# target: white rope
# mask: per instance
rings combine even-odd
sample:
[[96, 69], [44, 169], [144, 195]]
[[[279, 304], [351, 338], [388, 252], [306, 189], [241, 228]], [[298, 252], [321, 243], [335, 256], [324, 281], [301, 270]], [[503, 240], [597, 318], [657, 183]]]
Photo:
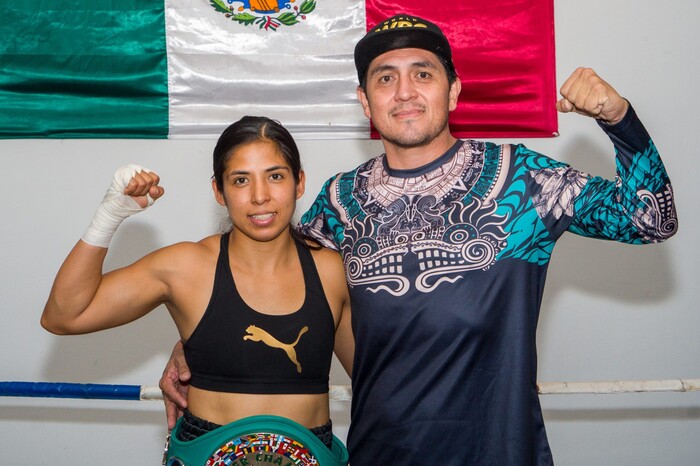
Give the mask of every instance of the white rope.
[[645, 392], [683, 392], [700, 390], [700, 379], [669, 379], [665, 380], [650, 380], [628, 381], [598, 382], [556, 382], [542, 383], [538, 384], [538, 392], [541, 394], [607, 394]]
[[[668, 379], [663, 380], [616, 381], [610, 382], [544, 382], [538, 384], [538, 393], [543, 395], [560, 394], [608, 394], [654, 392], [684, 392], [700, 390], [700, 379]], [[347, 402], [351, 400], [352, 394], [351, 387], [347, 385], [335, 385], [330, 387], [329, 396], [331, 401]], [[163, 400], [162, 392], [159, 387], [141, 386], [141, 400]]]

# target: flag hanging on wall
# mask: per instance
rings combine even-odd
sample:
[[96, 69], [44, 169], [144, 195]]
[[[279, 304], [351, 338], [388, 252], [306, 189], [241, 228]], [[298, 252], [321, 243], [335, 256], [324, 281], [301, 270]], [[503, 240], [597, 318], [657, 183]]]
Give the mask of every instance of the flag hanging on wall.
[[556, 134], [553, 17], [552, 0], [463, 0], [459, 2], [404, 0], [400, 7], [370, 0], [316, 0], [33, 0], [32, 2], [0, 2], [0, 138], [216, 138], [227, 125], [244, 115], [265, 115], [279, 120], [298, 138], [368, 138], [371, 131], [355, 95], [357, 80], [353, 62], [353, 47], [369, 27], [394, 14], [404, 12], [423, 17], [440, 25], [449, 37], [463, 88], [458, 107], [451, 115], [451, 128], [456, 137], [542, 137]]
[[513, 137], [549, 137], [557, 135], [556, 89], [554, 45], [554, 17], [552, 0], [470, 0], [448, 1], [403, 0], [395, 3], [384, 0], [366, 0], [366, 24], [373, 26], [396, 14], [407, 13], [427, 19], [440, 26], [450, 42], [454, 63], [463, 85], [457, 109], [451, 113], [450, 124], [453, 134], [458, 137], [492, 138]]

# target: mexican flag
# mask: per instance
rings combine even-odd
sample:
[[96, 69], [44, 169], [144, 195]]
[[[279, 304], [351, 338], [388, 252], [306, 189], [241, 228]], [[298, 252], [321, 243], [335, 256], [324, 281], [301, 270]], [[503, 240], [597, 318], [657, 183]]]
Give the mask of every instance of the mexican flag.
[[421, 16], [441, 26], [450, 40], [463, 87], [458, 109], [451, 114], [451, 128], [456, 137], [544, 137], [556, 134], [553, 16], [553, 0], [470, 0], [425, 2], [406, 0], [399, 6], [381, 1], [331, 0], [0, 0], [0, 138], [216, 138], [227, 125], [245, 115], [264, 115], [279, 120], [298, 138], [370, 138], [370, 127], [356, 98], [357, 79], [353, 61], [353, 47], [369, 27], [394, 14], [405, 13]]

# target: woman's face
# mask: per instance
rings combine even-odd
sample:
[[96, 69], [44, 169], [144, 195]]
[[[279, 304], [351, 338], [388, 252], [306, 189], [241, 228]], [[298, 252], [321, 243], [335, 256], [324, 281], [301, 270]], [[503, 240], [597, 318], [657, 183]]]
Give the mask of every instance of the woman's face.
[[304, 191], [304, 173], [301, 171], [299, 182], [295, 181], [293, 171], [274, 143], [262, 140], [253, 142], [240, 146], [233, 150], [227, 161], [222, 180], [222, 191], [218, 189], [214, 180], [212, 184], [217, 201], [226, 208], [233, 223], [233, 235], [241, 234], [255, 241], [266, 242], [277, 238], [288, 229], [296, 206], [296, 200], [300, 198]]

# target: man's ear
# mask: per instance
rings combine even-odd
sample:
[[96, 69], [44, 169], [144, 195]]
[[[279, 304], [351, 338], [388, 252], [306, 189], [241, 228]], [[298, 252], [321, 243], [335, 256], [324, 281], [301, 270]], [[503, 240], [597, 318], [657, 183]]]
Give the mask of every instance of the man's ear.
[[449, 101], [448, 106], [450, 112], [456, 109], [459, 95], [461, 91], [461, 81], [458, 76], [450, 86], [449, 97]]
[[222, 206], [226, 207], [226, 201], [224, 196], [222, 192], [219, 191], [217, 184], [215, 179], [212, 179], [211, 184], [212, 182], [212, 189], [213, 189], [216, 201]]
[[362, 105], [364, 114], [368, 119], [371, 119], [371, 113], [369, 108], [369, 104], [366, 92], [362, 87], [358, 86], [356, 91], [358, 99]]

